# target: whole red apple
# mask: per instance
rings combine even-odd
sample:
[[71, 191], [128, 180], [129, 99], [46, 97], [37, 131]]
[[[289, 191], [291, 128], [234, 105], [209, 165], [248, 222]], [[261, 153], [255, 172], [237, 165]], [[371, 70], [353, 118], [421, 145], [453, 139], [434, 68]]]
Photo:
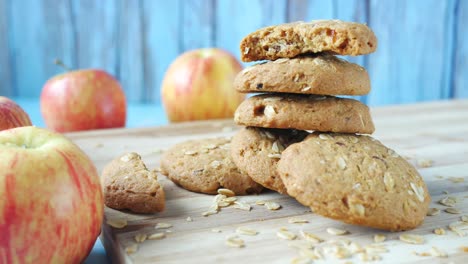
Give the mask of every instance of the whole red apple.
[[164, 107], [169, 120], [174, 122], [195, 120], [225, 118], [232, 117], [238, 105], [245, 99], [245, 95], [238, 93], [233, 87], [233, 81], [236, 75], [242, 70], [242, 66], [234, 56], [227, 52], [216, 48], [208, 48], [189, 51], [181, 55], [171, 64], [166, 73], [162, 83], [161, 94]]
[[62, 135], [47, 130], [34, 127], [19, 127], [0, 132], [0, 200], [0, 263], [81, 263], [90, 252], [99, 233], [103, 217], [103, 198], [97, 171], [92, 162], [82, 150]]
[[30, 119], [28, 115], [20, 106], [10, 99], [6, 97], [0, 96], [0, 130], [4, 130], [17, 127], [26, 126], [31, 126], [32, 124]]
[[125, 126], [126, 118], [126, 100], [125, 95], [118, 81], [109, 74], [101, 70], [91, 70], [85, 70], [71, 71], [57, 76], [47, 81], [42, 90], [40, 101], [42, 115], [48, 128], [59, 132], [63, 132], [96, 129], [122, 127]]

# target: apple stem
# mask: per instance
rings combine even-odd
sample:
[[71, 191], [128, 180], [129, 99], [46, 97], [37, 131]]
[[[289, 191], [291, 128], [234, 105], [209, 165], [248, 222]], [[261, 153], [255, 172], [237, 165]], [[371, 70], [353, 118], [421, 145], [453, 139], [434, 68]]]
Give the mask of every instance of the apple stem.
[[67, 71], [71, 71], [71, 69], [67, 66], [59, 59], [55, 59], [54, 62], [56, 65], [60, 66]]

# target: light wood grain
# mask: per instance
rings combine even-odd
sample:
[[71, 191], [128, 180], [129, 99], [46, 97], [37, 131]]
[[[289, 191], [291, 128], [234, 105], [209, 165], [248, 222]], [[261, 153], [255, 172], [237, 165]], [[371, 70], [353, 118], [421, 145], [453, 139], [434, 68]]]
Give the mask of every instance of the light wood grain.
[[[372, 243], [373, 234], [385, 234], [388, 239], [384, 244], [390, 251], [381, 255], [384, 263], [408, 263], [447, 262], [462, 263], [467, 259], [468, 254], [461, 251], [461, 246], [468, 246], [468, 237], [459, 237], [449, 230], [446, 236], [437, 236], [431, 232], [437, 227], [446, 227], [450, 223], [459, 220], [461, 216], [443, 212], [437, 216], [427, 217], [422, 226], [406, 233], [423, 235], [427, 242], [422, 245], [408, 245], [397, 240], [401, 233], [392, 233], [345, 224], [316, 215], [290, 197], [272, 192], [265, 192], [260, 195], [237, 197], [242, 201], [252, 204], [253, 209], [249, 212], [231, 208], [224, 208], [218, 214], [207, 217], [201, 215], [211, 204], [213, 196], [189, 192], [178, 187], [161, 175], [160, 180], [166, 192], [167, 208], [163, 213], [148, 215], [138, 215], [106, 208], [105, 213], [106, 219], [128, 219], [128, 226], [122, 229], [116, 229], [103, 224], [102, 242], [115, 263], [236, 263], [242, 262], [255, 263], [288, 263], [299, 253], [295, 249], [288, 247], [288, 241], [277, 238], [276, 233], [282, 226], [297, 234], [302, 230], [309, 231], [325, 239], [348, 239], [364, 245]], [[457, 206], [464, 214], [468, 214], [468, 119], [468, 101], [449, 101], [372, 109], [377, 130], [374, 136], [407, 158], [416, 166], [426, 182], [432, 197], [432, 207], [445, 208], [436, 202], [447, 195], [443, 192], [460, 199]], [[154, 128], [105, 130], [67, 134], [92, 158], [99, 170], [113, 158], [125, 152], [134, 151], [140, 153], [150, 169], [158, 167], [161, 151], [179, 142], [190, 139], [233, 135], [237, 128], [230, 119], [177, 124]], [[137, 253], [125, 254], [124, 248], [135, 243], [134, 236], [143, 233], [150, 234], [158, 231], [153, 228], [159, 222], [167, 222], [173, 225], [165, 239], [146, 241], [140, 244]], [[253, 228], [260, 233], [256, 236], [241, 236], [246, 244], [245, 248], [231, 248], [225, 245], [226, 237], [233, 234], [238, 226]], [[416, 256], [412, 252], [428, 252], [433, 245], [449, 253], [449, 259]], [[270, 211], [263, 206], [255, 205], [257, 200], [274, 201], [282, 205], [282, 210]], [[335, 237], [324, 231], [328, 227], [344, 228], [351, 234], [341, 237]], [[310, 221], [305, 224], [289, 224], [288, 219], [293, 216], [300, 216]], [[434, 165], [425, 169], [418, 166], [418, 161], [423, 159], [432, 160]], [[451, 182], [450, 177], [461, 177], [466, 181], [459, 183]], [[328, 256], [327, 263], [343, 263]], [[210, 232], [212, 228], [222, 229], [221, 233]], [[190, 216], [194, 222], [185, 221]], [[359, 263], [355, 256], [351, 261]], [[233, 128], [229, 133], [225, 128]]]

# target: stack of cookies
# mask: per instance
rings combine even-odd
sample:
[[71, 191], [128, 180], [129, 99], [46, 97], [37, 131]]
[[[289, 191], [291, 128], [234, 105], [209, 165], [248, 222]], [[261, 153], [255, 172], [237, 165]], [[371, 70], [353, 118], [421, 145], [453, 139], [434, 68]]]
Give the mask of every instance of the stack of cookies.
[[408, 162], [373, 138], [358, 134], [373, 134], [374, 127], [368, 107], [357, 100], [335, 97], [339, 95], [364, 95], [370, 92], [370, 82], [368, 74], [364, 68], [336, 57], [333, 55], [361, 55], [375, 52], [377, 40], [372, 30], [365, 25], [335, 20], [321, 20], [308, 23], [299, 22], [267, 27], [250, 34], [243, 39], [240, 45], [243, 62], [269, 60], [247, 68], [236, 77], [235, 86], [238, 91], [246, 93], [263, 93], [249, 98], [240, 105], [235, 114], [236, 124], [247, 126], [233, 137], [231, 147], [232, 159], [240, 171], [265, 187], [292, 196], [319, 214], [346, 222], [390, 230], [402, 230], [416, 227], [423, 221], [430, 199], [426, 186], [419, 174]]

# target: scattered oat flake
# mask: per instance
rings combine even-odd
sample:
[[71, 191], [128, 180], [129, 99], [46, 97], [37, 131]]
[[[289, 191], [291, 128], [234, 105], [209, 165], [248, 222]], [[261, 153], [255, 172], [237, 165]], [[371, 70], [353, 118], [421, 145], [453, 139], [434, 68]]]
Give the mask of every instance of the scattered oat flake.
[[187, 217], [186, 220], [187, 222], [191, 222], [194, 220], [190, 217]]
[[461, 211], [459, 209], [452, 207], [448, 208], [447, 207], [444, 211], [451, 214], [461, 214]]
[[445, 235], [446, 233], [445, 229], [443, 228], [437, 228], [433, 230], [433, 233], [437, 235]]
[[258, 205], [264, 205], [266, 202], [267, 201], [261, 200], [257, 200], [255, 203]]
[[365, 252], [369, 254], [377, 254], [384, 253], [388, 252], [388, 249], [382, 245], [369, 245], [365, 247]]
[[386, 236], [381, 234], [378, 234], [374, 235], [374, 242], [379, 243], [384, 242], [386, 240]]
[[400, 241], [402, 241], [411, 244], [423, 244], [425, 241], [424, 237], [420, 236], [421, 235], [407, 234], [403, 234], [399, 236]]
[[95, 145], [96, 148], [100, 148], [104, 146], [102, 143], [99, 143]]
[[426, 257], [431, 256], [431, 253], [427, 252], [413, 252], [413, 254], [417, 255], [415, 256], [419, 256]]
[[315, 243], [320, 243], [324, 241], [323, 239], [319, 237], [314, 234], [301, 230], [300, 233], [300, 235], [306, 240]]
[[236, 233], [241, 235], [245, 235], [254, 236], [258, 234], [259, 233], [255, 230], [250, 228], [243, 227], [239, 227], [236, 229]]
[[292, 259], [291, 264], [308, 264], [313, 262], [311, 262], [312, 260], [308, 257], [302, 256], [300, 257], [296, 257]]
[[286, 230], [281, 230], [283, 229], [280, 230], [276, 233], [279, 238], [287, 240], [292, 240], [296, 239], [297, 236], [291, 232], [290, 232]]
[[218, 194], [221, 194], [227, 196], [225, 197], [230, 197], [235, 196], [235, 194], [232, 190], [224, 188], [219, 189], [217, 190]]
[[157, 240], [165, 238], [166, 234], [165, 236], [165, 233], [161, 232], [159, 233], [154, 233], [148, 236], [147, 239], [150, 240]]
[[211, 228], [211, 232], [217, 233], [221, 233], [222, 232], [221, 229], [216, 228], [213, 228], [212, 230]]
[[458, 236], [462, 237], [466, 236], [466, 232], [463, 230], [467, 230], [468, 229], [468, 225], [466, 222], [462, 222], [456, 221], [458, 222], [453, 222], [449, 224], [448, 228], [452, 231], [456, 233]]
[[468, 223], [468, 215], [465, 215], [461, 216], [461, 221], [467, 223]]
[[123, 219], [109, 219], [105, 222], [109, 225], [115, 228], [125, 228], [123, 227], [127, 226], [127, 220]]
[[293, 217], [288, 219], [288, 223], [306, 223], [310, 222], [306, 219], [297, 217]]
[[378, 261], [382, 259], [381, 257], [377, 255], [373, 255], [365, 253], [359, 253], [358, 256], [360, 260], [365, 261]]
[[245, 246], [245, 244], [243, 240], [236, 236], [231, 237], [227, 238], [226, 243], [229, 247], [241, 248]]
[[466, 180], [462, 177], [449, 177], [448, 180], [452, 181], [454, 183], [461, 183], [465, 181]]
[[434, 246], [433, 246], [430, 251], [431, 255], [435, 257], [440, 257], [444, 258], [448, 257], [447, 253], [440, 249]]
[[145, 234], [138, 234], [134, 236], [134, 240], [139, 243], [140, 243], [144, 242], [147, 238], [147, 235]]
[[265, 207], [269, 210], [279, 210], [281, 207], [281, 205], [275, 202], [273, 202], [267, 201], [269, 202], [265, 202]]
[[248, 211], [252, 210], [251, 209], [251, 206], [248, 204], [244, 202], [237, 201], [233, 203], [236, 205], [232, 206], [237, 209]]
[[456, 200], [454, 198], [450, 197], [446, 197], [438, 201], [438, 203], [448, 207], [452, 207], [456, 204]]
[[312, 249], [314, 248], [314, 244], [309, 242], [310, 241], [298, 240], [294, 240], [296, 241], [291, 241], [288, 245], [288, 247], [291, 247], [297, 249]]
[[344, 235], [350, 233], [346, 230], [335, 228], [329, 227], [331, 228], [327, 228], [326, 230], [329, 234], [336, 235]]
[[440, 214], [440, 210], [437, 208], [429, 208], [427, 214], [425, 215], [429, 216], [433, 216], [438, 215]]
[[218, 212], [217, 210], [212, 210], [204, 212], [201, 214], [201, 215], [205, 217], [215, 214], [219, 213]]
[[419, 167], [423, 168], [427, 168], [432, 166], [433, 165], [433, 161], [428, 159], [421, 159], [417, 160], [417, 163]]
[[225, 198], [221, 201], [226, 202], [231, 204], [233, 203], [238, 200], [237, 199], [236, 197], [228, 197], [226, 198]]
[[162, 223], [157, 223], [155, 227], [155, 229], [162, 229], [169, 228], [173, 226], [172, 224], [168, 223], [160, 222]]
[[129, 246], [128, 245], [125, 249], [125, 252], [128, 254], [132, 254], [136, 252], [137, 252], [138, 248], [138, 245], [137, 244], [133, 244]]

